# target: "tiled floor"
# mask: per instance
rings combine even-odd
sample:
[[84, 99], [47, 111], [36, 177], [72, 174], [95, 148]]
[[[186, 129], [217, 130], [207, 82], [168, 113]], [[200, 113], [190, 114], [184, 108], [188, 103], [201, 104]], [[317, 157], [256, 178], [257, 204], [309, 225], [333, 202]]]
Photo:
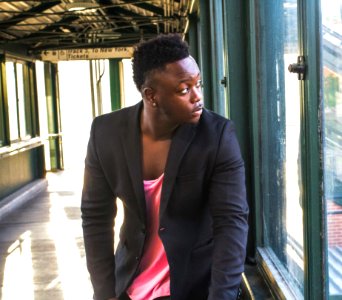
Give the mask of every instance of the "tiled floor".
[[82, 237], [82, 232], [80, 216], [80, 199], [82, 176], [80, 172], [64, 171], [64, 172], [48, 174], [48, 189], [35, 198], [3, 218], [0, 223], [0, 299], [5, 300], [70, 300], [92, 300], [92, 290], [85, 262], [85, 256]]

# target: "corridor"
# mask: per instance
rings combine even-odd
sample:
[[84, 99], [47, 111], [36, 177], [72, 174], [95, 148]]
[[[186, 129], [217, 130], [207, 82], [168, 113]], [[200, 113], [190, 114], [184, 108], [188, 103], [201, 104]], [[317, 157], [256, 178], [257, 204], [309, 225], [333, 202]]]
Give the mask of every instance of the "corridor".
[[77, 299], [88, 300], [92, 299], [92, 289], [86, 268], [80, 216], [80, 203], [83, 171], [68, 170], [56, 173], [47, 173], [47, 179], [48, 183], [47, 188], [36, 197], [30, 200], [2, 218], [0, 224], [0, 300], [17, 300], [21, 299], [30, 300], [73, 300]]

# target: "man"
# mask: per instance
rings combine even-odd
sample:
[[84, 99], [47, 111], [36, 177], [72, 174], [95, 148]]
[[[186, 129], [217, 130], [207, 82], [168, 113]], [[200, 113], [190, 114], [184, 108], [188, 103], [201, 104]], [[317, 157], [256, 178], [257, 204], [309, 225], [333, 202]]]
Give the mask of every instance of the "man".
[[[94, 289], [95, 300], [120, 299], [144, 300], [161, 299], [184, 300], [225, 300], [237, 298], [244, 262], [248, 227], [247, 223], [248, 211], [245, 190], [244, 166], [232, 122], [203, 108], [200, 71], [195, 61], [189, 54], [188, 46], [177, 34], [159, 36], [136, 46], [133, 57], [134, 81], [143, 98], [137, 105], [98, 117], [93, 121], [85, 165], [84, 187], [82, 197], [82, 215], [87, 264]], [[120, 231], [120, 241], [114, 256], [113, 229], [117, 198], [122, 199], [124, 210], [124, 221]]]

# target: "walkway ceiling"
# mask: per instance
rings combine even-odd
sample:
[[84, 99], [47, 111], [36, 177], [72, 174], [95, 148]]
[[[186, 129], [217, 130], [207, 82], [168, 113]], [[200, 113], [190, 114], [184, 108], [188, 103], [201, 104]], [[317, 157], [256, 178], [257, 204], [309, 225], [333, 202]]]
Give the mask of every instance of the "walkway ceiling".
[[0, 1], [0, 49], [15, 45], [30, 52], [38, 52], [43, 50], [97, 47], [108, 47], [131, 46], [141, 40], [154, 36], [159, 33], [179, 32], [184, 34], [187, 24], [187, 17], [195, 1], [185, 0], [152, 0], [148, 1], [118, 0], [87, 0], [80, 1], [62, 0], [24, 1], [11, 0], [7, 1]]

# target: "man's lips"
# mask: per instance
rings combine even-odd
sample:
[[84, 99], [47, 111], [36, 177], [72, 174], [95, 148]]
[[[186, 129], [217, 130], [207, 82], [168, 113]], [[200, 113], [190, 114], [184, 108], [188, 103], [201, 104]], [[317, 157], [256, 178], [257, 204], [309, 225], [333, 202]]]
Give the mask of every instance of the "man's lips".
[[203, 108], [203, 104], [200, 104], [198, 105], [194, 108], [193, 113], [201, 111]]

